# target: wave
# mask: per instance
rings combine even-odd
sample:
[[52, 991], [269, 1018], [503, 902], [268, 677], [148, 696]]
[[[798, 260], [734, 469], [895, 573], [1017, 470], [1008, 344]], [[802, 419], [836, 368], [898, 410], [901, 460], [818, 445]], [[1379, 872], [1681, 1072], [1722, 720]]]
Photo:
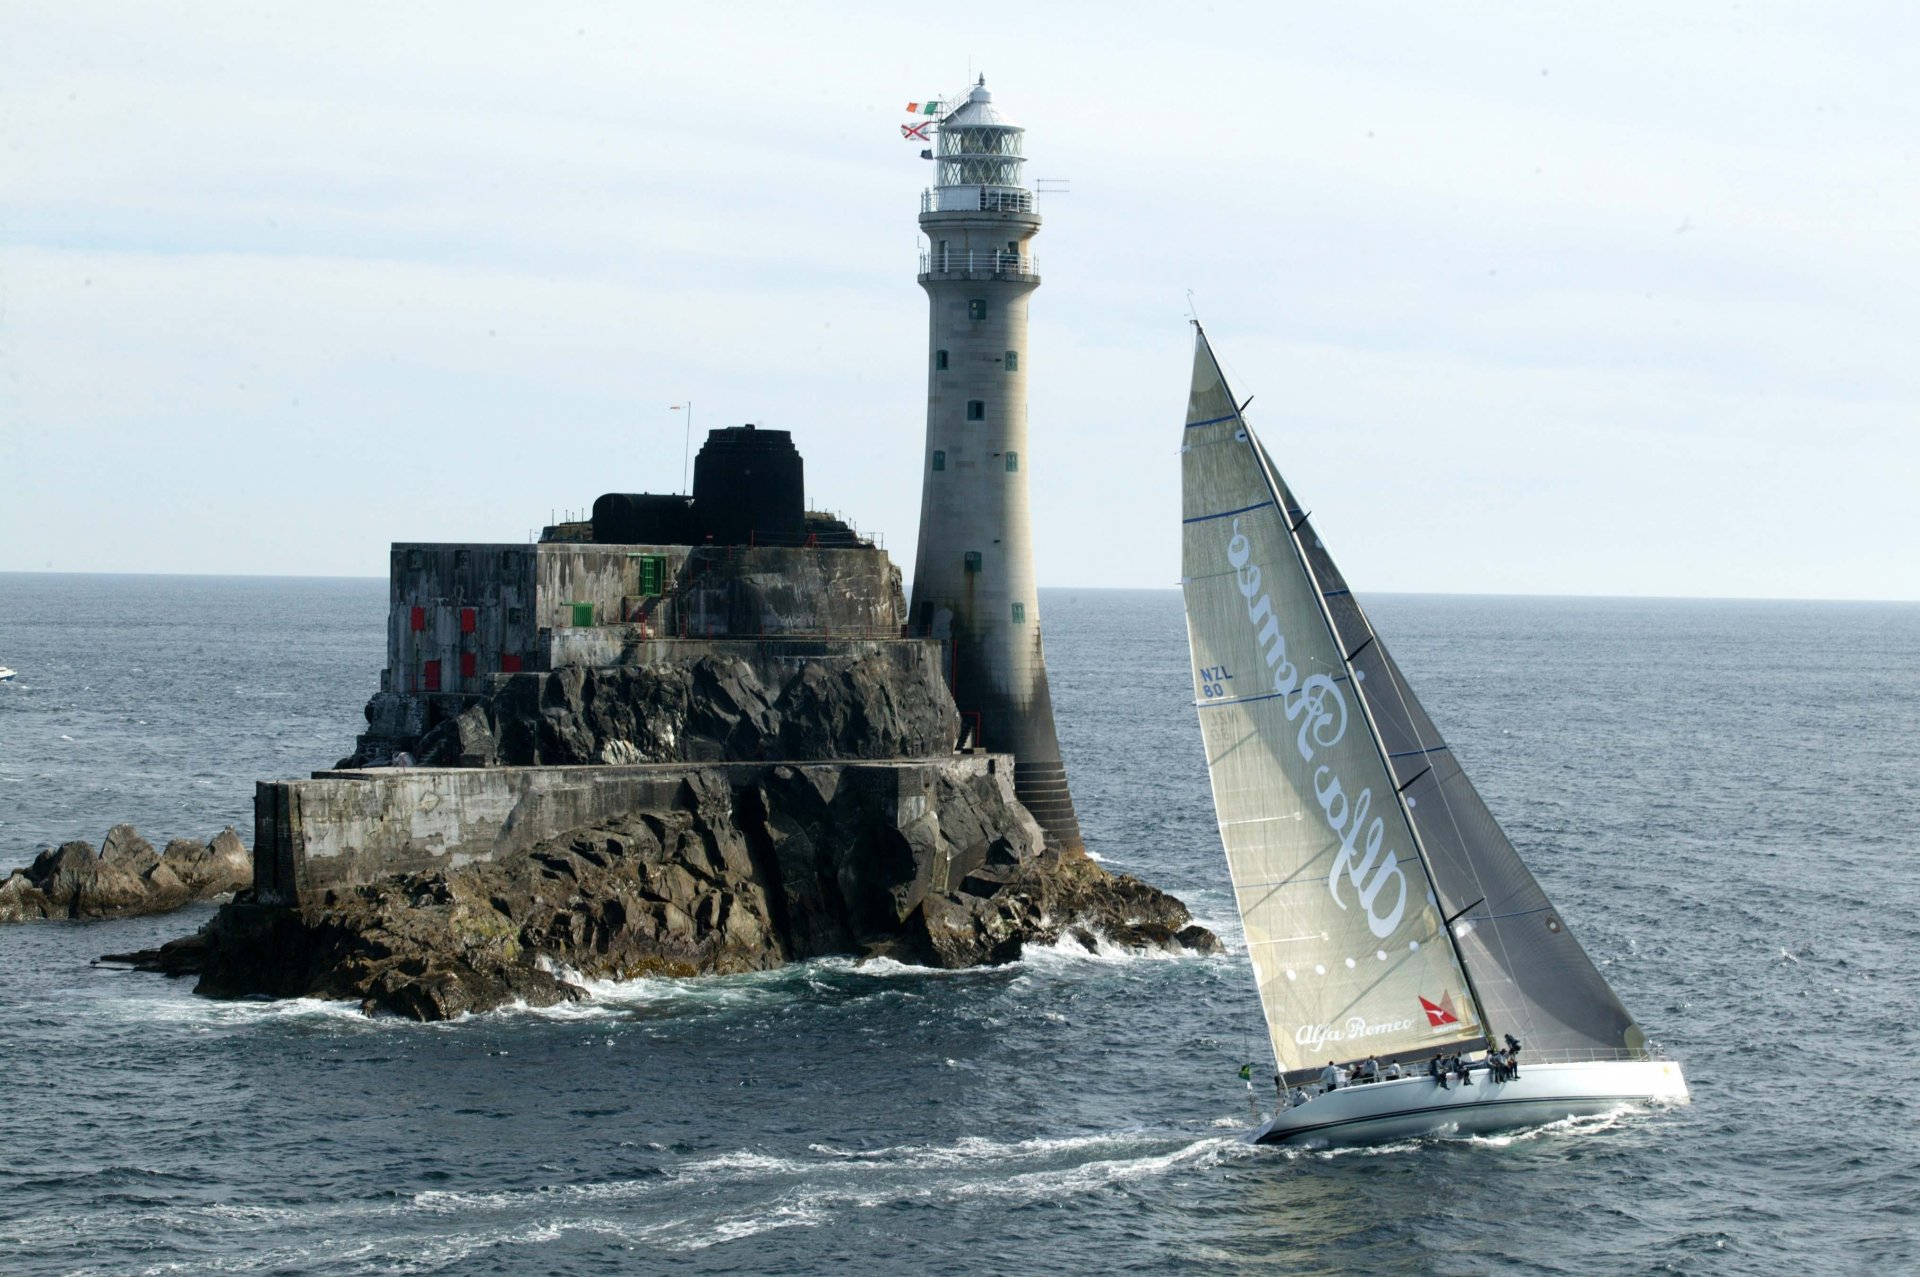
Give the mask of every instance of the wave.
[[1071, 934], [1064, 934], [1051, 945], [1026, 944], [1020, 959], [1012, 965], [1045, 970], [1095, 963], [1108, 965], [1177, 962], [1220, 964], [1231, 959], [1231, 954], [1203, 955], [1182, 949], [1132, 948], [1117, 944], [1101, 930], [1088, 928], [1096, 946], [1090, 950]]
[[[907, 1145], [868, 1151], [837, 1150], [825, 1145], [808, 1146], [826, 1160], [728, 1154], [704, 1164], [709, 1173], [724, 1170], [749, 1178], [789, 1175], [800, 1181], [767, 1204], [719, 1217], [660, 1243], [673, 1249], [698, 1250], [779, 1228], [815, 1226], [837, 1220], [843, 1212], [918, 1203], [949, 1204], [966, 1199], [1008, 1200], [1017, 1205], [1071, 1198], [1110, 1185], [1211, 1166], [1230, 1157], [1243, 1156], [1250, 1147], [1238, 1137], [1157, 1135], [1141, 1132], [1004, 1142], [970, 1136], [951, 1145]], [[1065, 1165], [1023, 1165], [1065, 1160]]]
[[588, 978], [566, 965], [545, 961], [546, 969], [586, 993], [584, 998], [537, 1007], [518, 1000], [491, 1011], [463, 1013], [449, 1020], [427, 1023], [385, 1012], [365, 1013], [357, 1002], [316, 997], [219, 1000], [201, 997], [180, 986], [138, 983], [101, 1002], [113, 1018], [213, 1030], [276, 1022], [305, 1022], [347, 1031], [428, 1032], [460, 1031], [474, 1023], [496, 1024], [522, 1019], [564, 1024], [630, 1020], [639, 1015], [734, 1013], [801, 1001], [822, 993], [836, 998], [893, 996], [891, 990], [952, 982], [1021, 982], [1025, 977], [1057, 978], [1096, 968], [1183, 963], [1233, 965], [1234, 955], [1198, 955], [1184, 950], [1128, 949], [1095, 930], [1091, 950], [1069, 934], [1050, 945], [1029, 944], [1020, 959], [999, 966], [949, 969], [913, 965], [885, 957], [832, 956], [749, 973], [682, 977]]
[[300, 1206], [226, 1204], [149, 1206], [27, 1221], [7, 1232], [13, 1240], [57, 1247], [71, 1241], [76, 1228], [93, 1237], [139, 1236], [158, 1226], [188, 1248], [214, 1242], [233, 1251], [177, 1265], [153, 1255], [146, 1271], [301, 1271], [318, 1261], [370, 1271], [422, 1273], [459, 1270], [477, 1254], [506, 1247], [547, 1244], [575, 1232], [597, 1233], [669, 1250], [698, 1251], [780, 1229], [830, 1226], [850, 1211], [893, 1205], [979, 1199], [1019, 1204], [1069, 1198], [1101, 1187], [1207, 1167], [1248, 1151], [1238, 1137], [1158, 1131], [1121, 1131], [1009, 1141], [970, 1136], [948, 1144], [906, 1144], [856, 1151], [817, 1143], [798, 1156], [741, 1148], [659, 1167], [646, 1175], [609, 1181], [478, 1192], [440, 1190]]
[[1456, 1142], [1494, 1148], [1504, 1148], [1519, 1143], [1570, 1136], [1589, 1136], [1625, 1127], [1647, 1112], [1644, 1107], [1623, 1103], [1617, 1107], [1599, 1114], [1575, 1116], [1515, 1131], [1484, 1135], [1471, 1135], [1459, 1138]]

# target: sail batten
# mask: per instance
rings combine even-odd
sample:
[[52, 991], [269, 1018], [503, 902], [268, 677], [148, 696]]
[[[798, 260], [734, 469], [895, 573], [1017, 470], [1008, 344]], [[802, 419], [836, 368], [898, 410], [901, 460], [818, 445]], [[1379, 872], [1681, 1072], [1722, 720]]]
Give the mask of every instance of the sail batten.
[[1222, 834], [1278, 1065], [1290, 1073], [1327, 1058], [1418, 1054], [1422, 1044], [1468, 1042], [1499, 1031], [1515, 1033], [1536, 1049], [1604, 1054], [1639, 1051], [1645, 1040], [1520, 860], [1421, 705], [1268, 454], [1241, 416], [1201, 333], [1183, 448], [1183, 573], [1199, 713]]
[[1210, 521], [1246, 513], [1273, 505], [1272, 501], [1266, 501], [1236, 509], [1210, 514], [1196, 516], [1183, 519], [1183, 523], [1190, 524]]

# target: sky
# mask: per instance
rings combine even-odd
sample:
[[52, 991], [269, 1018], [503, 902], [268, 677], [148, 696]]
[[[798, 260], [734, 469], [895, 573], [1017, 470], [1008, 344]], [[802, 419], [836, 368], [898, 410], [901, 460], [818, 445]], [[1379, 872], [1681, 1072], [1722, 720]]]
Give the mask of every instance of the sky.
[[814, 506], [842, 512], [911, 570], [925, 420], [927, 300], [916, 284], [919, 194], [933, 174], [900, 132], [904, 105], [985, 77], [998, 105], [1027, 127], [1028, 177], [1047, 179], [1031, 327], [1029, 472], [1042, 585], [1163, 588], [1178, 579], [1178, 450], [1197, 313], [1251, 419], [1358, 590], [1920, 600], [1920, 78], [1910, 72], [1920, 10], [1893, 4], [1048, 4], [911, 9], [894, 4], [155, 4], [0, 2], [0, 570], [381, 575], [393, 540], [518, 541], [604, 492], [680, 490], [688, 401], [695, 432], [750, 421], [795, 433]]

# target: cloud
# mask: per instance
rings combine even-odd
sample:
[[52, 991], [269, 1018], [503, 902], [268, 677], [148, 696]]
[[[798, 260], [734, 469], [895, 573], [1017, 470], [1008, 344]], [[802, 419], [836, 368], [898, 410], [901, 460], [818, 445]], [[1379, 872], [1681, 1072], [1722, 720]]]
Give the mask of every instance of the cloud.
[[957, 87], [970, 52], [1029, 135], [1030, 175], [1072, 178], [1072, 194], [1045, 198], [1033, 319], [1031, 480], [1043, 583], [1163, 585], [1177, 576], [1175, 436], [1186, 382], [1188, 289], [1268, 441], [1362, 588], [1917, 597], [1920, 540], [1904, 513], [1920, 469], [1908, 344], [1920, 258], [1912, 237], [1914, 88], [1892, 52], [1905, 12], [1679, 11], [1653, 6], [1580, 14], [1465, 5], [1292, 12], [1226, 3], [1196, 14], [1152, 5], [1046, 6], [1008, 32], [931, 39], [927, 23], [881, 5], [252, 7], [170, 12], [117, 4], [14, 4], [0, 58], [11, 91], [0, 205], [0, 535], [17, 563], [78, 569], [380, 573], [394, 538], [512, 538], [605, 490], [678, 487], [684, 418], [665, 406], [692, 398], [698, 428], [754, 420], [796, 431], [816, 498], [882, 533], [910, 569], [924, 426], [925, 303], [913, 281], [921, 164], [896, 129], [901, 103]]

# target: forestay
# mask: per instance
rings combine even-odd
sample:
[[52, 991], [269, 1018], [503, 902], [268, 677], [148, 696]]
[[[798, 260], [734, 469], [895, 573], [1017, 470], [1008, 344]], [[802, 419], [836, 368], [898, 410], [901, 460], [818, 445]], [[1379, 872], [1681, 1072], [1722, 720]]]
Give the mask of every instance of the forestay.
[[1184, 585], [1198, 709], [1223, 840], [1277, 1063], [1288, 1072], [1368, 1056], [1410, 1056], [1483, 1036], [1473, 1001], [1386, 764], [1282, 504], [1280, 488], [1239, 415], [1202, 335], [1199, 340], [1183, 449]]

